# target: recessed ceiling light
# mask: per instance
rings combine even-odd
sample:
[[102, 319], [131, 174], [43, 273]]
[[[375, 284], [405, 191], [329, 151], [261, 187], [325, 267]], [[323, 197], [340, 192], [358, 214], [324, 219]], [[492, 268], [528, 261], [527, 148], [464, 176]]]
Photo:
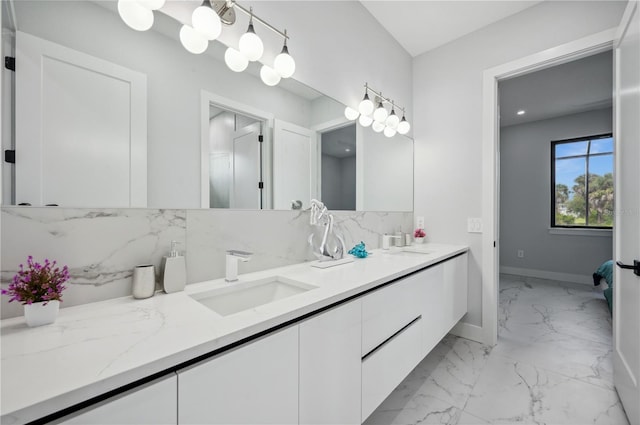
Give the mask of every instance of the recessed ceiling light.
[[517, 113], [517, 115], [523, 115], [527, 112], [524, 110], [518, 110]]
[[350, 148], [346, 148], [345, 151], [345, 152], [349, 152], [352, 150]]

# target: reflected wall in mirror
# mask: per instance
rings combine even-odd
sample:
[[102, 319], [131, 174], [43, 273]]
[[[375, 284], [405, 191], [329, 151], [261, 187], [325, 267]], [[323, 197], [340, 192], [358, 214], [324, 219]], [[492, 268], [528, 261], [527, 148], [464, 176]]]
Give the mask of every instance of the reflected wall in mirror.
[[[16, 164], [3, 163], [3, 205], [27, 202], [33, 205], [57, 204], [64, 207], [243, 208], [306, 209], [312, 197], [332, 197], [341, 190], [355, 193], [355, 203], [336, 204], [336, 208], [379, 211], [411, 211], [413, 207], [413, 141], [402, 136], [379, 140], [371, 130], [356, 127], [355, 187], [352, 177], [329, 178], [323, 174], [323, 139], [348, 124], [343, 115], [344, 105], [292, 79], [282, 80], [278, 86], [266, 87], [259, 78], [259, 64], [252, 63], [249, 70], [239, 74], [228, 70], [223, 59], [225, 46], [218, 42], [211, 43], [205, 55], [193, 55], [182, 48], [177, 36], [181, 23], [157, 12], [153, 29], [142, 33], [131, 30], [121, 20], [112, 1], [3, 1], [3, 46], [6, 54], [15, 53], [18, 68], [26, 69], [27, 55], [20, 39], [36, 38], [56, 46], [57, 53], [40, 52], [33, 72], [47, 71], [43, 83], [36, 91], [28, 81], [16, 84], [17, 77], [4, 68], [3, 83], [13, 97], [4, 95], [2, 149], [16, 149]], [[236, 150], [212, 139], [211, 128], [233, 118]], [[262, 135], [264, 142], [245, 143], [257, 135]], [[13, 37], [16, 27], [25, 34]], [[196, 2], [184, 2], [186, 7], [196, 7]], [[47, 112], [36, 120], [38, 110]], [[27, 158], [36, 158], [24, 167]]]

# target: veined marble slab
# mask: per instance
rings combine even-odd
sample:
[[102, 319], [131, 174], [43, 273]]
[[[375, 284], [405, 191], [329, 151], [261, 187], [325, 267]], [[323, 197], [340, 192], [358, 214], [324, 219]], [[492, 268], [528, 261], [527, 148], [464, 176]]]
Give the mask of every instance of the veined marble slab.
[[[1, 281], [6, 288], [20, 264], [26, 262], [27, 256], [32, 254], [37, 260], [53, 259], [70, 267], [71, 279], [63, 298], [63, 308], [75, 305], [125, 296], [131, 294], [131, 279], [133, 267], [140, 264], [154, 264], [158, 273], [162, 257], [169, 253], [171, 240], [179, 241], [178, 249], [186, 254], [187, 283], [220, 278], [224, 275], [224, 254], [227, 249], [239, 249], [254, 252], [252, 261], [240, 264], [241, 273], [258, 271], [314, 259], [306, 243], [311, 230], [308, 211], [269, 211], [206, 209], [198, 210], [136, 209], [80, 209], [58, 208], [2, 207], [2, 236]], [[412, 212], [334, 212], [338, 229], [343, 233], [348, 249], [362, 240], [370, 250], [379, 247], [381, 234], [399, 230], [411, 232], [413, 216]], [[7, 302], [6, 296], [1, 298], [1, 318], [23, 315], [21, 304]]]
[[[85, 209], [15, 207], [2, 207], [2, 284], [8, 284], [17, 270], [19, 264], [25, 264], [29, 255], [40, 261], [47, 258], [69, 267], [71, 278], [64, 293], [62, 307], [70, 306], [124, 296], [131, 294], [131, 279], [133, 268], [141, 264], [154, 264], [158, 273], [162, 257], [169, 252], [171, 240], [177, 240], [180, 251], [185, 249], [186, 235], [186, 212], [182, 210], [118, 209], [89, 210]], [[22, 315], [22, 306], [17, 303], [8, 303], [6, 297], [2, 297], [2, 318]]]

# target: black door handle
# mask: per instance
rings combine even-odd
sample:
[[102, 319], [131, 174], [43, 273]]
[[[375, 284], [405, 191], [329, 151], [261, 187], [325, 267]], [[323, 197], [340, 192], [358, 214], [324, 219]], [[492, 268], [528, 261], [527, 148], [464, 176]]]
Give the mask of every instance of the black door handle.
[[632, 265], [627, 265], [619, 261], [616, 262], [617, 266], [623, 269], [629, 269], [634, 270], [634, 274], [638, 276], [640, 276], [640, 261], [636, 260], [634, 260], [634, 264]]

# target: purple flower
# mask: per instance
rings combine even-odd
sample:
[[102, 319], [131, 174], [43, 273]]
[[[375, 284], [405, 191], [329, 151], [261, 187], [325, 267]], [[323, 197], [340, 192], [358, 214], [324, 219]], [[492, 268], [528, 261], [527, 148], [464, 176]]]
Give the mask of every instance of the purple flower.
[[57, 262], [45, 259], [43, 264], [34, 261], [33, 256], [28, 256], [26, 270], [23, 264], [19, 264], [19, 269], [13, 278], [7, 289], [1, 289], [0, 293], [11, 297], [9, 302], [18, 301], [24, 304], [31, 304], [35, 302], [47, 302], [53, 300], [57, 300], [62, 301], [62, 291], [67, 288], [63, 285], [70, 278], [68, 267], [64, 266], [62, 270], [56, 267]]

